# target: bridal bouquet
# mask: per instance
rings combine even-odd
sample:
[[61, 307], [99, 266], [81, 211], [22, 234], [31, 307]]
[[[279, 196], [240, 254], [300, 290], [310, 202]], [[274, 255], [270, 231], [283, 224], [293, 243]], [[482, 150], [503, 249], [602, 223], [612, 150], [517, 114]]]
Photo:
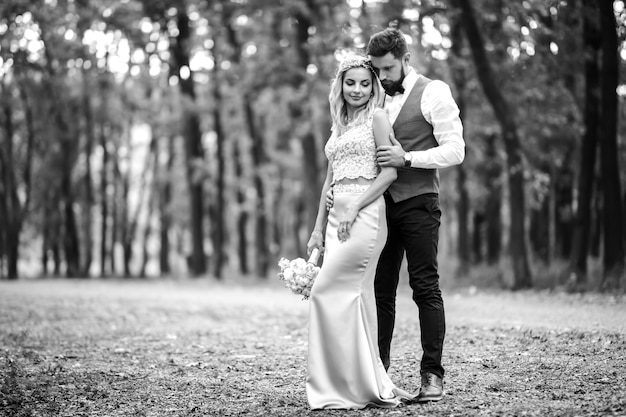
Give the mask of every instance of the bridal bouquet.
[[320, 253], [316, 247], [312, 252], [308, 262], [302, 258], [297, 258], [290, 261], [284, 257], [279, 260], [278, 264], [280, 271], [278, 274], [279, 279], [285, 281], [285, 286], [291, 290], [295, 294], [302, 295], [305, 300], [309, 298], [311, 289], [320, 269], [316, 264]]

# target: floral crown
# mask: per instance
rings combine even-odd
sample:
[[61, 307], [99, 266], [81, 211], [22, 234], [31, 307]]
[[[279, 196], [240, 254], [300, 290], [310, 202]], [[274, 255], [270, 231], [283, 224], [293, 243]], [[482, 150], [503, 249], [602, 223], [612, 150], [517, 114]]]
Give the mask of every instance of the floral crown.
[[340, 62], [338, 67], [337, 74], [339, 74], [347, 71], [350, 69], [360, 67], [367, 69], [374, 72], [370, 59], [364, 56], [354, 54], [350, 54]]

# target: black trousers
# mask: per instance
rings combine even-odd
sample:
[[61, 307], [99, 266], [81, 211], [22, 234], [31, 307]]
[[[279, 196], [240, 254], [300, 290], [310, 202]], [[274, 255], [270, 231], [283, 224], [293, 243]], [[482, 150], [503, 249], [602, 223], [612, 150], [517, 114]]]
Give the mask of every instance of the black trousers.
[[387, 369], [390, 363], [390, 349], [395, 322], [396, 296], [399, 279], [399, 274], [404, 253], [406, 253], [408, 263], [409, 283], [413, 293], [412, 297], [418, 308], [423, 353], [420, 372], [431, 372], [443, 379], [444, 369], [441, 363], [445, 329], [445, 317], [443, 300], [440, 292], [437, 257], [439, 232], [441, 213], [438, 194], [424, 194], [396, 203], [386, 194], [388, 230], [388, 237], [377, 267], [375, 285], [378, 319], [378, 343], [383, 363]]

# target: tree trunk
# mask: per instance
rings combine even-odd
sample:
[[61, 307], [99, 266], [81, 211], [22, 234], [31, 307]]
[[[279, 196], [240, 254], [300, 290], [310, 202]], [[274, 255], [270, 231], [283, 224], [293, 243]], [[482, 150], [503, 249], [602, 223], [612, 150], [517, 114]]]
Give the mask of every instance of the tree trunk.
[[7, 260], [7, 278], [11, 280], [18, 279], [19, 238], [21, 226], [20, 217], [20, 206], [17, 191], [17, 187], [13, 154], [14, 129], [13, 120], [13, 112], [11, 103], [7, 96], [3, 94], [2, 107], [4, 118], [5, 142], [5, 146], [0, 148], [0, 187], [4, 190], [3, 194], [5, 198], [0, 202], [3, 206], [2, 211], [5, 217], [3, 223], [4, 244], [4, 248]]
[[281, 208], [284, 208], [286, 199], [285, 193], [283, 169], [279, 167], [277, 174], [279, 179], [276, 184], [276, 188], [274, 191], [274, 198], [272, 202], [273, 211], [276, 215], [272, 227], [272, 237], [271, 241], [273, 247], [280, 251], [284, 249], [283, 244], [283, 239], [281, 226], [283, 222], [278, 220], [281, 216]]
[[[7, 217], [5, 206], [6, 199], [2, 182], [3, 175], [1, 166], [0, 169], [0, 280], [5, 279], [5, 258], [6, 252], [5, 248], [6, 236], [6, 226], [5, 222]], [[2, 161], [1, 152], [3, 152], [0, 149], [0, 166]], [[0, 148], [1, 149], [1, 143]]]
[[[319, 202], [319, 192], [322, 187], [321, 172], [317, 142], [313, 133], [302, 135], [301, 140], [303, 152], [304, 175], [303, 180], [308, 186], [303, 188], [306, 220], [303, 225], [307, 235], [313, 228], [316, 219]], [[298, 56], [298, 65], [304, 73], [311, 62], [311, 56], [309, 46], [310, 30], [315, 24], [314, 18], [319, 17], [319, 6], [312, 0], [306, 1], [308, 10], [301, 9], [295, 15], [297, 23], [296, 30], [296, 48]], [[308, 100], [301, 100], [298, 105], [303, 108], [296, 109], [294, 104], [293, 112], [296, 116], [294, 120], [300, 120], [312, 117], [313, 112], [310, 104], [307, 108]], [[305, 242], [298, 242], [303, 254], [305, 250]], [[311, 87], [307, 86], [310, 92]]]
[[[123, 276], [127, 278], [131, 277], [130, 265], [133, 255], [133, 249], [132, 245], [134, 237], [133, 226], [133, 217], [130, 213], [129, 198], [131, 170], [131, 164], [133, 152], [130, 136], [130, 129], [121, 135], [126, 136], [126, 150], [125, 161], [126, 168], [125, 173], [119, 172], [121, 187], [121, 197], [119, 201], [120, 205], [120, 241], [122, 249], [122, 262]], [[140, 187], [139, 192], [143, 194], [144, 187]]]
[[508, 180], [509, 186], [511, 222], [510, 237], [509, 243], [513, 266], [514, 279], [513, 290], [532, 287], [532, 278], [527, 253], [525, 238], [525, 205], [522, 151], [515, 121], [509, 104], [496, 84], [492, 68], [487, 58], [484, 43], [478, 27], [473, 8], [469, 0], [465, 1], [454, 0], [453, 2], [460, 8], [461, 18], [472, 52], [478, 76], [484, 91], [493, 108], [502, 130], [508, 165]]
[[603, 185], [598, 173], [595, 174], [595, 188], [596, 192], [593, 194], [592, 205], [592, 219], [591, 217], [590, 243], [589, 254], [594, 258], [599, 258], [601, 255], [601, 244], [603, 237], [603, 220], [604, 216], [603, 197]]
[[294, 237], [296, 244], [296, 254], [304, 253], [306, 241], [305, 243], [301, 237], [301, 230], [303, 230], [305, 223], [306, 208], [304, 202], [304, 196], [300, 195], [295, 195], [294, 210], [295, 208], [294, 230], [293, 228]]
[[139, 272], [138, 276], [142, 278], [147, 278], [147, 265], [150, 259], [150, 255], [148, 250], [150, 237], [152, 233], [152, 225], [150, 219], [153, 213], [153, 204], [150, 200], [148, 207], [148, 220], [145, 227], [143, 235], [142, 254], [142, 261]]
[[[48, 264], [49, 260], [48, 245], [48, 238], [47, 238], [45, 230], [42, 234], [42, 247], [41, 245], [42, 253], [41, 261], [42, 271], [42, 277], [47, 277], [48, 275]], [[0, 272], [0, 278], [1, 276], [1, 270]], [[0, 266], [1, 268], [1, 264], [0, 262]], [[0, 250], [1, 252], [1, 247]]]
[[226, 226], [224, 213], [225, 207], [224, 189], [225, 187], [225, 170], [224, 143], [225, 133], [222, 126], [221, 113], [223, 102], [220, 86], [220, 81], [218, 67], [220, 63], [216, 63], [214, 70], [214, 76], [213, 95], [214, 101], [213, 114], [214, 128], [216, 135], [216, 159], [217, 165], [215, 211], [214, 223], [213, 266], [213, 274], [218, 279], [222, 279], [222, 272], [225, 261], [226, 234], [225, 231]]
[[[171, 268], [169, 259], [170, 247], [170, 241], [169, 237], [171, 220], [169, 209], [171, 201], [171, 182], [175, 148], [174, 147], [174, 137], [168, 139], [168, 151], [166, 167], [166, 172], [164, 176], [165, 182], [162, 186], [159, 202], [160, 220], [160, 249], [159, 262], [161, 275], [166, 275], [171, 272]], [[159, 161], [158, 157], [155, 161]]]
[[191, 34], [190, 25], [190, 20], [183, 6], [178, 6], [177, 21], [178, 35], [171, 45], [172, 56], [171, 65], [171, 74], [179, 77], [179, 83], [182, 94], [182, 104], [183, 108], [187, 179], [190, 199], [190, 215], [191, 223], [189, 228], [192, 236], [192, 251], [189, 265], [191, 275], [196, 276], [204, 274], [207, 268], [204, 246], [204, 199], [203, 182], [196, 179], [196, 164], [204, 159], [199, 119], [196, 107], [196, 96], [193, 78], [191, 74], [187, 77], [181, 76], [181, 69], [189, 70]]
[[486, 218], [488, 219], [486, 227], [486, 259], [488, 264], [493, 265], [499, 262], [502, 250], [502, 169], [501, 164], [497, 156], [496, 139], [496, 135], [491, 135], [486, 138], [486, 159], [488, 162], [486, 167], [487, 189], [487, 199], [485, 207]]
[[[234, 145], [233, 154], [236, 188], [236, 198], [238, 210], [236, 223], [237, 241], [237, 250], [239, 270], [243, 275], [249, 274], [247, 229], [250, 215], [246, 205], [246, 192], [247, 182], [245, 177], [243, 156], [244, 152], [243, 139], [240, 137]], [[222, 21], [229, 23], [225, 25], [226, 37], [231, 47], [232, 47], [230, 60], [238, 65], [241, 63], [242, 47], [237, 35], [237, 29], [234, 24], [233, 13], [237, 12], [237, 8], [230, 4], [228, 5], [232, 7], [225, 6], [222, 10], [223, 17]]]
[[545, 264], [548, 264], [550, 259], [550, 212], [551, 201], [552, 197], [548, 194], [538, 202], [538, 206], [533, 208], [532, 209], [530, 215], [530, 228], [529, 237], [534, 254]]
[[246, 276], [249, 272], [248, 261], [247, 230], [249, 215], [246, 205], [246, 182], [244, 176], [242, 157], [243, 153], [241, 150], [242, 146], [241, 139], [235, 145], [233, 159], [237, 187], [236, 194], [237, 205], [239, 209], [237, 213], [237, 224], [236, 228], [238, 237], [237, 242], [238, 246], [237, 249], [239, 265], [239, 271]]
[[[5, 239], [7, 258], [7, 278], [10, 280], [15, 280], [19, 278], [18, 268], [19, 254], [20, 232], [21, 227], [16, 223], [8, 226], [6, 230], [6, 239]], [[15, 219], [15, 206], [11, 210], [12, 214], [6, 217], [9, 219]]]
[[[459, 259], [458, 273], [462, 276], [469, 274], [470, 258], [470, 245], [469, 220], [470, 208], [469, 197], [467, 189], [467, 173], [464, 165], [460, 164], [455, 168], [457, 173], [456, 179], [458, 194], [457, 209], [458, 227], [457, 252]], [[462, 28], [457, 15], [452, 24], [451, 37], [452, 41], [451, 52], [452, 77], [455, 89], [457, 92], [457, 103], [462, 117], [465, 113], [465, 93], [467, 82], [467, 76], [465, 71], [466, 63], [462, 55]]]
[[75, 196], [74, 196], [72, 180], [72, 168], [73, 164], [70, 156], [74, 152], [71, 148], [73, 139], [67, 138], [61, 142], [62, 144], [64, 158], [61, 184], [61, 188], [63, 207], [64, 229], [63, 235], [64, 237], [64, 249], [66, 264], [66, 273], [67, 277], [76, 277], [80, 276], [80, 250], [77, 224], [74, 209]]
[[320, 191], [322, 187], [319, 174], [324, 171], [320, 166], [318, 155], [318, 149], [314, 134], [311, 133], [302, 137], [302, 143], [304, 163], [304, 183], [308, 185], [303, 187], [304, 193], [304, 201], [306, 209], [306, 221], [304, 225], [306, 229], [307, 235], [313, 230], [317, 214], [317, 210], [319, 203]]
[[[136, 238], [139, 222], [146, 200], [146, 194], [149, 206], [150, 204], [152, 185], [148, 183], [148, 176], [149, 172], [153, 171], [156, 164], [156, 139], [154, 134], [149, 145], [149, 150], [146, 155], [140, 180], [138, 192], [137, 205], [133, 213], [125, 216], [126, 229], [122, 238], [124, 250], [124, 269], [126, 278], [132, 276], [130, 265], [134, 256], [134, 250], [133, 246]], [[127, 196], [128, 192], [128, 183], [131, 173], [127, 172], [124, 180], [125, 186], [125, 195], [124, 197], [125, 213], [130, 212]], [[132, 159], [130, 149], [128, 152], [129, 164]], [[129, 125], [129, 133], [131, 124], [131, 122]], [[131, 146], [129, 139], [129, 147]]]
[[82, 272], [81, 275], [85, 277], [89, 276], [91, 265], [93, 261], [93, 227], [92, 229], [93, 219], [94, 193], [93, 184], [91, 160], [93, 152], [93, 146], [95, 142], [93, 112], [90, 96], [90, 86], [87, 77], [87, 72], [83, 70], [83, 107], [85, 122], [85, 164], [86, 162], [84, 182], [85, 192], [83, 223], [82, 225], [84, 240], [84, 260], [81, 267]]
[[58, 190], [55, 187], [45, 192], [43, 199], [43, 222], [42, 226], [43, 230], [42, 234], [43, 239], [42, 252], [42, 266], [43, 276], [48, 276], [48, 266], [50, 253], [52, 255], [53, 267], [52, 276], [58, 277], [61, 276], [61, 266], [62, 262], [60, 252], [60, 243], [62, 238], [61, 227], [61, 216], [59, 204]]
[[[66, 277], [76, 277], [80, 276], [80, 246], [76, 216], [74, 211], [75, 197], [74, 188], [72, 179], [73, 175], [73, 168], [79, 140], [77, 131], [70, 126], [66, 121], [63, 112], [63, 106], [57, 98], [56, 103], [57, 107], [55, 117], [56, 126], [59, 130], [59, 135], [61, 151], [61, 195], [63, 222], [63, 246], [66, 264]], [[69, 113], [76, 114], [79, 110], [71, 103]]]
[[601, 85], [601, 106], [602, 112], [600, 128], [601, 132], [600, 141], [601, 168], [603, 188], [604, 214], [603, 219], [604, 230], [603, 287], [608, 288], [614, 288], [619, 287], [619, 281], [624, 271], [625, 261], [624, 237], [622, 233], [623, 229], [622, 193], [618, 160], [617, 132], [618, 118], [618, 103], [616, 91], [619, 78], [618, 38], [613, 7], [613, 1], [600, 1], [599, 5], [601, 26], [602, 50]]
[[[555, 258], [565, 260], [569, 259], [571, 255], [573, 234], [572, 231], [573, 227], [573, 192], [574, 174], [566, 163], [562, 168], [554, 169], [553, 179], [555, 181], [553, 198], [554, 202], [554, 241], [555, 247], [551, 252]], [[568, 162], [571, 158], [571, 152], [567, 152], [563, 160]]]
[[30, 211], [32, 175], [32, 165], [34, 156], [35, 140], [35, 132], [34, 119], [32, 110], [24, 82], [20, 82], [18, 85], [21, 99], [23, 104], [25, 123], [27, 135], [26, 156], [26, 160], [23, 169], [24, 199], [21, 209], [20, 221], [23, 225], [25, 219], [24, 216]]
[[456, 167], [457, 175], [457, 189], [459, 194], [457, 204], [458, 231], [457, 252], [459, 259], [459, 274], [462, 276], [469, 274], [470, 259], [469, 224], [469, 213], [470, 215], [469, 196], [467, 190], [467, 175], [465, 167], [462, 164]]
[[66, 264], [66, 276], [71, 277], [76, 277], [80, 275], [80, 245], [76, 217], [74, 210], [75, 197], [72, 183], [73, 169], [78, 151], [79, 137], [77, 128], [69, 122], [69, 115], [79, 114], [78, 104], [70, 98], [65, 98], [58, 87], [57, 79], [62, 78], [58, 74], [58, 68], [54, 64], [56, 60], [52, 53], [54, 49], [49, 47], [48, 32], [41, 27], [41, 38], [45, 45], [44, 49], [46, 70], [48, 76], [45, 85], [53, 105], [51, 118], [56, 128], [60, 147], [61, 177], [60, 195], [63, 230], [63, 246]]
[[152, 144], [152, 152], [154, 152], [154, 163], [152, 169], [152, 176], [153, 180], [150, 186], [147, 199], [147, 209], [146, 224], [144, 230], [142, 242], [142, 261], [139, 273], [139, 277], [143, 278], [147, 277], [147, 265], [149, 261], [149, 253], [148, 249], [149, 245], [150, 237], [152, 233], [152, 220], [155, 202], [154, 192], [158, 189], [158, 185], [156, 181], [158, 174], [158, 158], [156, 138], [153, 136], [151, 144]]
[[61, 275], [62, 258], [61, 257], [60, 242], [58, 241], [54, 241], [52, 249], [54, 266], [53, 273], [54, 277], [60, 277]]
[[[109, 209], [110, 199], [108, 194], [110, 165], [109, 160], [109, 153], [107, 143], [107, 122], [102, 121], [100, 125], [100, 146], [102, 150], [102, 165], [100, 175], [100, 197], [101, 215], [100, 246], [100, 276], [105, 278], [108, 274], [107, 272], [108, 248], [109, 224]], [[105, 108], [106, 98], [106, 91], [103, 97], [103, 109]]]
[[485, 217], [484, 212], [476, 210], [473, 215], [472, 220], [473, 225], [472, 230], [473, 230], [472, 239], [472, 245], [473, 259], [476, 264], [482, 263], [484, 259], [483, 254], [484, 229]]
[[256, 200], [255, 211], [256, 215], [255, 226], [255, 273], [259, 276], [264, 278], [267, 277], [269, 266], [269, 249], [267, 241], [268, 228], [267, 215], [265, 207], [265, 186], [262, 175], [262, 167], [266, 162], [266, 158], [264, 147], [264, 139], [260, 129], [256, 124], [252, 106], [253, 102], [253, 97], [249, 94], [244, 97], [244, 107], [247, 129], [252, 141], [252, 168], [254, 175], [253, 181], [256, 194]]
[[[118, 236], [120, 220], [119, 217], [120, 193], [121, 175], [117, 158], [112, 158], [112, 185], [111, 206], [111, 212], [109, 257], [110, 273], [113, 277], [117, 275], [117, 265], [116, 248], [118, 241]], [[116, 149], [113, 154], [115, 155], [120, 154]]]

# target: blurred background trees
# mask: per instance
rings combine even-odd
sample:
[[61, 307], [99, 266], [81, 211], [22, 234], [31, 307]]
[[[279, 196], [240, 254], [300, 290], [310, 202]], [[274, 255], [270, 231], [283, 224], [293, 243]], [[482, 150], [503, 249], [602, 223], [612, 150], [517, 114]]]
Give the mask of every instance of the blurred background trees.
[[441, 171], [444, 214], [440, 253], [443, 271], [458, 281], [493, 277], [498, 284], [512, 289], [563, 285], [576, 289], [625, 287], [626, 143], [625, 109], [626, 13], [624, 1], [564, 0], [353, 0], [341, 1], [319, 0], [4, 0], [0, 8], [0, 278], [15, 279], [21, 276], [206, 276], [224, 280], [234, 276], [267, 277], [274, 272], [277, 258], [301, 256], [313, 223], [326, 164], [322, 148], [329, 134], [328, 89], [338, 57], [346, 50], [362, 51], [372, 33], [392, 25], [406, 34], [415, 68], [427, 76], [449, 82], [462, 111], [468, 153], [464, 165]]

